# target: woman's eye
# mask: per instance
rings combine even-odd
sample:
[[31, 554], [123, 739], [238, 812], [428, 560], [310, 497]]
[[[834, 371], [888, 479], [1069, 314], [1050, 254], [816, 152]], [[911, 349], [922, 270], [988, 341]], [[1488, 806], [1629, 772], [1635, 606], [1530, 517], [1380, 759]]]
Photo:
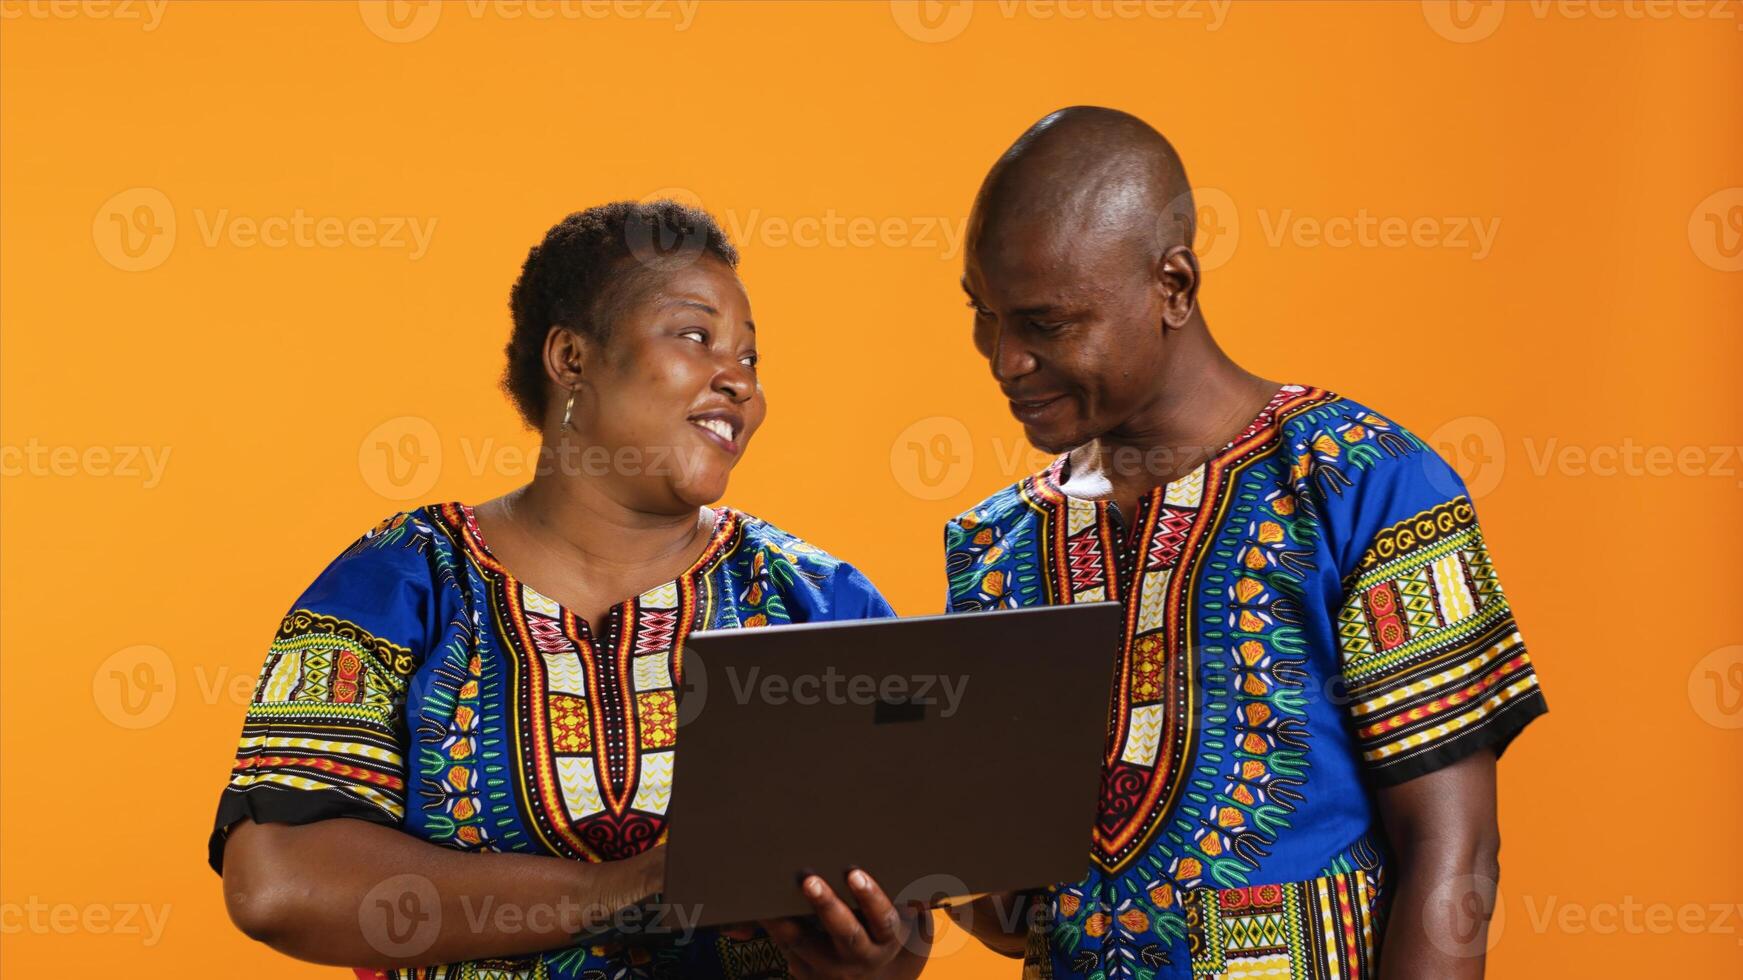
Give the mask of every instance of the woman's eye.
[[740, 362], [753, 369], [760, 363], [760, 358], [758, 354], [754, 353], [750, 353], [741, 357]]
[[708, 343], [708, 336], [705, 330], [692, 328], [681, 331], [678, 336], [695, 340], [698, 343], [705, 345]]

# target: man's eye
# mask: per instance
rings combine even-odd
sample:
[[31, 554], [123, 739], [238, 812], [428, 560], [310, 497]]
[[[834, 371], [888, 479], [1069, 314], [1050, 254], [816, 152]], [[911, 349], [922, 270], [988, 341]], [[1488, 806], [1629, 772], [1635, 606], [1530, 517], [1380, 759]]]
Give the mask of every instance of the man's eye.
[[992, 315], [991, 311], [971, 301], [966, 304], [969, 308], [973, 310], [977, 318], [990, 318]]
[[741, 363], [745, 363], [749, 367], [755, 369], [760, 362], [760, 356], [754, 352], [741, 357]]
[[1052, 333], [1064, 328], [1067, 324], [1063, 322], [1031, 321], [1031, 325], [1036, 329], [1044, 333]]
[[693, 339], [697, 342], [706, 345], [708, 342], [708, 336], [706, 331], [696, 328], [682, 330], [678, 336]]

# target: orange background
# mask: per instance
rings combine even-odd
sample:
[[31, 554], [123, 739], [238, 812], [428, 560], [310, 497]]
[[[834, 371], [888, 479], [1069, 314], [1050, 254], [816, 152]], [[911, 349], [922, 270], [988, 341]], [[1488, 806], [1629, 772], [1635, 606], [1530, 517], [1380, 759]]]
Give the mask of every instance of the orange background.
[[[3, 750], [0, 971], [10, 975], [337, 977], [252, 944], [228, 925], [203, 846], [247, 695], [277, 618], [328, 558], [384, 514], [427, 499], [480, 501], [520, 483], [525, 468], [482, 454], [531, 446], [496, 386], [508, 290], [528, 247], [568, 210], [675, 187], [696, 196], [738, 234], [761, 335], [771, 413], [728, 499], [856, 562], [906, 614], [941, 608], [940, 521], [1022, 474], [1021, 439], [977, 356], [941, 219], [959, 227], [984, 169], [1031, 120], [1060, 105], [1097, 102], [1139, 113], [1175, 140], [1207, 205], [1207, 320], [1238, 360], [1266, 376], [1327, 386], [1363, 399], [1435, 441], [1466, 472], [1554, 710], [1511, 749], [1501, 769], [1505, 869], [1492, 975], [1712, 975], [1743, 960], [1743, 914], [1707, 908], [1743, 899], [1740, 571], [1743, 421], [1736, 385], [1743, 276], [1743, 9], [1562, 4], [1167, 5], [704, 5], [687, 24], [622, 7], [609, 16], [508, 16], [523, 5], [180, 4], [161, 10], [0, 1], [0, 361], [3, 365]], [[31, 901], [88, 910], [148, 904], [169, 916], [160, 938], [20, 918]], [[361, 222], [344, 242], [249, 246], [245, 223], [295, 213]], [[1361, 215], [1425, 223], [1419, 244], [1318, 242]], [[366, 221], [409, 216], [434, 227], [425, 250], [374, 244]], [[1012, 976], [1009, 962], [969, 948], [935, 960], [935, 977]], [[1681, 473], [1598, 454], [1594, 473], [1581, 452], [1684, 451]], [[878, 229], [814, 242], [802, 230], [832, 215]], [[1666, 929], [1627, 904], [1706, 910]], [[1499, 223], [1484, 250], [1462, 218]]]

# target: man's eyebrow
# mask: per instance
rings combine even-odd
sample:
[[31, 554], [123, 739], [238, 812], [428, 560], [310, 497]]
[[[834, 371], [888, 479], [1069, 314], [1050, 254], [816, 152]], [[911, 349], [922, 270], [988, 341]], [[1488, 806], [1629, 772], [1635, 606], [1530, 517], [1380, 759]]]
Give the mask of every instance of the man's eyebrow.
[[[1053, 303], [1039, 303], [1013, 310], [1011, 315], [1018, 316], [1031, 316], [1049, 314], [1056, 315], [1073, 312], [1070, 306]], [[958, 281], [963, 290], [974, 303], [979, 304], [979, 297], [973, 292], [965, 277]]]

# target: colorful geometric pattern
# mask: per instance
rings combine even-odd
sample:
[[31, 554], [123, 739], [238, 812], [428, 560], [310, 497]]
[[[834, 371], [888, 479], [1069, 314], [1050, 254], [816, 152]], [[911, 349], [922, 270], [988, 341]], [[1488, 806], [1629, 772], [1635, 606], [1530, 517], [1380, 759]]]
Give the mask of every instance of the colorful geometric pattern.
[[1049, 957], [1030, 957], [1028, 974], [1146, 980], [1193, 976], [1187, 948], [1189, 907], [1220, 890], [1302, 884], [1327, 874], [1365, 873], [1362, 914], [1372, 918], [1384, 902], [1373, 787], [1449, 763], [1480, 747], [1500, 748], [1542, 705], [1466, 501], [1444, 494], [1459, 478], [1416, 437], [1365, 407], [1323, 389], [1284, 385], [1251, 423], [1207, 463], [1140, 498], [1135, 513], [1068, 494], [1070, 455], [985, 501], [945, 527], [950, 612], [1114, 599], [1124, 606], [1125, 622], [1116, 648], [1100, 806], [1082, 881], [1053, 886], [1043, 938]]
[[1187, 904], [1188, 936], [1193, 980], [1254, 980], [1279, 976], [1295, 980], [1342, 980], [1372, 976], [1375, 969], [1375, 906], [1366, 874], [1360, 870], [1295, 883], [1200, 891]]
[[1470, 502], [1461, 495], [1381, 530], [1363, 556], [1336, 621], [1359, 746], [1378, 782], [1399, 782], [1433, 769], [1448, 755], [1458, 756], [1460, 739], [1483, 733], [1491, 722], [1510, 725], [1509, 714], [1541, 711], [1537, 679], [1488, 554]]
[[[351, 816], [385, 823], [447, 848], [551, 855], [587, 861], [624, 859], [664, 840], [679, 725], [684, 640], [694, 630], [894, 615], [869, 582], [854, 568], [754, 517], [720, 507], [703, 553], [683, 575], [618, 604], [600, 624], [590, 624], [516, 578], [491, 555], [469, 506], [443, 503], [385, 519], [331, 564], [297, 602], [270, 648], [211, 838], [210, 860], [221, 871], [224, 834], [238, 819], [293, 822]], [[766, 936], [751, 930], [701, 930], [688, 943], [607, 943], [531, 956], [363, 974], [390, 980], [472, 980], [482, 978], [782, 977], [787, 964]]]

